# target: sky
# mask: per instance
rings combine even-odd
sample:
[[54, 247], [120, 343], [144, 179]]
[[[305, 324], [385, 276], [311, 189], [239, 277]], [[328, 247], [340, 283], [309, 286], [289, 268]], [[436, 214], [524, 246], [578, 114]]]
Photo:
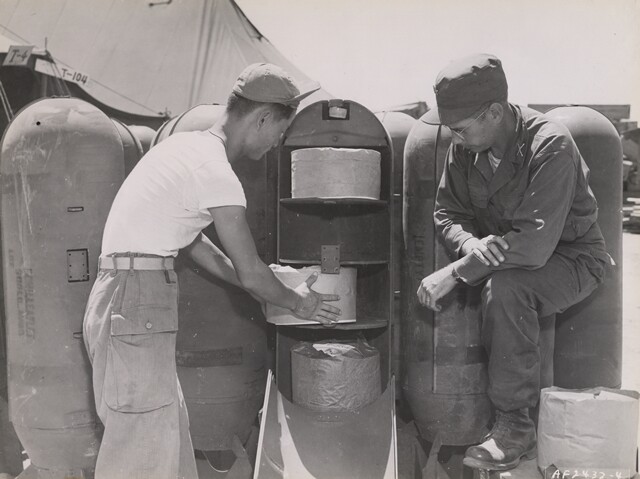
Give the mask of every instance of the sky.
[[631, 120], [640, 120], [640, 0], [235, 0], [259, 31], [293, 63], [335, 96], [361, 103], [374, 111], [395, 105], [419, 101], [434, 105], [433, 84], [438, 73], [452, 59], [478, 52], [493, 53], [501, 59], [509, 84], [511, 101], [518, 104], [541, 103], [586, 104], [631, 104]]

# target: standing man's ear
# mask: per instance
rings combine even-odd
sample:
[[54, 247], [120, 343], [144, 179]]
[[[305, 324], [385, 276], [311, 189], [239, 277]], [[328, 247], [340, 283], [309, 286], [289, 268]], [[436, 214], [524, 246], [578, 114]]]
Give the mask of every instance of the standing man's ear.
[[267, 108], [266, 108], [261, 111], [260, 112], [257, 118], [257, 123], [258, 129], [262, 128], [267, 121], [272, 116], [272, 112]]

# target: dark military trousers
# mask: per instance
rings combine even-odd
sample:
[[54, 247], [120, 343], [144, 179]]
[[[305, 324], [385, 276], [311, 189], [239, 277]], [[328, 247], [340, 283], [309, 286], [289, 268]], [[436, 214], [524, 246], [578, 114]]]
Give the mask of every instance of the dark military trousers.
[[539, 342], [540, 328], [539, 319], [562, 311], [584, 299], [593, 292], [605, 272], [603, 266], [590, 256], [584, 255], [573, 260], [554, 253], [544, 267], [535, 270], [509, 269], [494, 272], [482, 290], [482, 340], [489, 357], [489, 383], [488, 394], [495, 408], [506, 411], [535, 406], [538, 402], [540, 390], [540, 355]]

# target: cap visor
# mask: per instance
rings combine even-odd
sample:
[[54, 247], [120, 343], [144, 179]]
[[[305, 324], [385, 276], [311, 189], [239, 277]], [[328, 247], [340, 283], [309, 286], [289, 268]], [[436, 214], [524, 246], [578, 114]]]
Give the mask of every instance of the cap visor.
[[464, 120], [471, 118], [478, 113], [489, 104], [486, 102], [483, 104], [454, 109], [434, 108], [421, 117], [422, 121], [428, 124], [437, 125], [451, 125]]
[[283, 104], [286, 105], [298, 105], [301, 101], [320, 89], [321, 87], [319, 83], [315, 82], [309, 86], [309, 89], [303, 93], [300, 94]]
[[441, 123], [439, 112], [440, 111], [436, 108], [432, 108], [432, 109], [426, 112], [420, 119], [422, 121], [427, 124], [434, 125], [440, 125]]

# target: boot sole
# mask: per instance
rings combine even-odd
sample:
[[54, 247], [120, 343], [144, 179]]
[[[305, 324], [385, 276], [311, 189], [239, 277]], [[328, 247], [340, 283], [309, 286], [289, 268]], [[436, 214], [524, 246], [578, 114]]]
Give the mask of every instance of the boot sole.
[[492, 471], [504, 471], [516, 468], [522, 460], [531, 460], [537, 458], [537, 445], [534, 445], [530, 450], [525, 452], [518, 458], [508, 463], [490, 463], [473, 458], [467, 457], [463, 458], [463, 465], [473, 469], [478, 469]]

